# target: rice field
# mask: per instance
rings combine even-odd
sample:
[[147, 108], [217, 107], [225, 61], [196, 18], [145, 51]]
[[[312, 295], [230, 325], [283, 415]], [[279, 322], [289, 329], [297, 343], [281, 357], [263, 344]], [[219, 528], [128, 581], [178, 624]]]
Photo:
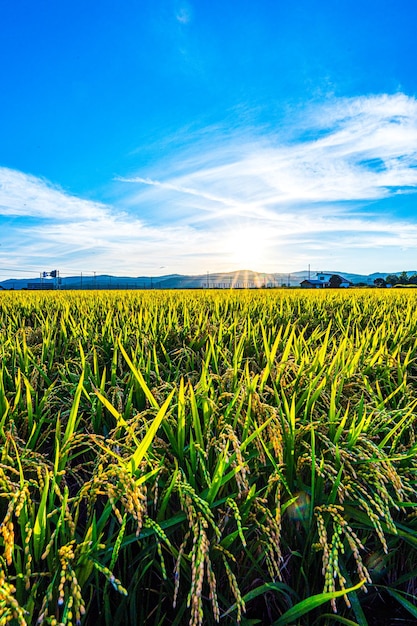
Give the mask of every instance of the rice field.
[[409, 291], [208, 291], [0, 293], [0, 625], [171, 625], [333, 625], [414, 624], [417, 617], [417, 295]]

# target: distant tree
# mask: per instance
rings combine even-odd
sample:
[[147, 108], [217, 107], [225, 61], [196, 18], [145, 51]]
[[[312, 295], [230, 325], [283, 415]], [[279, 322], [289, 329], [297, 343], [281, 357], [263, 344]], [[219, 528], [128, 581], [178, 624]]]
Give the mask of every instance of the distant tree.
[[408, 283], [413, 285], [417, 285], [417, 274], [413, 274], [408, 280]]
[[342, 281], [342, 279], [339, 275], [335, 274], [331, 276], [329, 282], [329, 286], [332, 288], [340, 288]]
[[399, 281], [398, 276], [397, 276], [393, 274], [391, 275], [387, 275], [385, 279], [386, 283], [387, 284], [393, 286], [397, 284], [398, 284]]
[[382, 278], [376, 278], [374, 281], [374, 285], [379, 288], [384, 288], [387, 286], [387, 282]]
[[399, 276], [399, 284], [405, 285], [409, 283], [408, 275], [406, 271], [403, 271]]

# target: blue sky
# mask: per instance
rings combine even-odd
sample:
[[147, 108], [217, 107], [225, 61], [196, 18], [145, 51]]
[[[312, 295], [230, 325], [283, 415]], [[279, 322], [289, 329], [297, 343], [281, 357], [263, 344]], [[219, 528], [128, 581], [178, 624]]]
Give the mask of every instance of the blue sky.
[[132, 275], [189, 274], [240, 269], [289, 272], [308, 268], [363, 273], [417, 270], [417, 37], [417, 4], [412, 0], [300, 0], [296, 2], [231, 0], [70, 0], [17, 0], [0, 4], [0, 280], [57, 268], [64, 275], [93, 272]]

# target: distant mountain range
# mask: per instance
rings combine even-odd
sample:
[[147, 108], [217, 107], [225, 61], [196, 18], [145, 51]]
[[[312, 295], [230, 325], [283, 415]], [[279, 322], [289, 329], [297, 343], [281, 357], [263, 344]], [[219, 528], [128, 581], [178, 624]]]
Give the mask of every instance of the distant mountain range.
[[[185, 275], [173, 274], [155, 277], [144, 276], [138, 277], [132, 277], [105, 275], [88, 276], [84, 275], [64, 277], [59, 279], [59, 288], [64, 289], [178, 289], [201, 288], [247, 288], [297, 286], [305, 279], [316, 277], [316, 272], [309, 272], [305, 270], [289, 273], [261, 273], [248, 270], [241, 270], [232, 272], [216, 273], [211, 273], [200, 275]], [[43, 278], [10, 279], [0, 282], [0, 288], [8, 290], [15, 289], [52, 289], [57, 286], [58, 280], [51, 278]], [[375, 278], [385, 278], [388, 273], [376, 273], [364, 275], [335, 271], [326, 271], [325, 274], [338, 274], [355, 284], [362, 283], [373, 285]], [[417, 271], [407, 271], [409, 277]], [[400, 276], [401, 272], [392, 272], [392, 274]]]

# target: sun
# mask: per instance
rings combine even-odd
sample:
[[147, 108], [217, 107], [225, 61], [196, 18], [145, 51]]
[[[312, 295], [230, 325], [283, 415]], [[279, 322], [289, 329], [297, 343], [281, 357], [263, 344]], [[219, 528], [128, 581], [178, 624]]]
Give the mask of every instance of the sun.
[[266, 231], [259, 228], [241, 227], [229, 233], [224, 241], [228, 256], [233, 266], [239, 269], [261, 270], [266, 261], [266, 255], [268, 235]]

